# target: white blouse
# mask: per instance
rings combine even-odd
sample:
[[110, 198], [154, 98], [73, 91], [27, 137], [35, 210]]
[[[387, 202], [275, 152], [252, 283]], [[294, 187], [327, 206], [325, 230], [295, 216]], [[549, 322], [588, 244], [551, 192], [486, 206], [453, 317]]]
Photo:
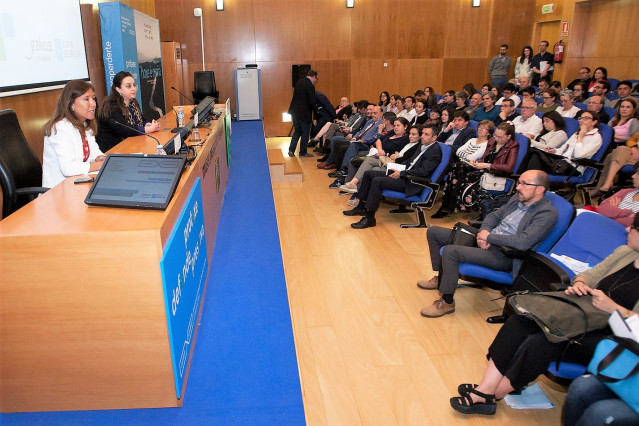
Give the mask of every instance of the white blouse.
[[51, 136], [45, 136], [44, 140], [43, 161], [43, 174], [42, 183], [43, 187], [50, 188], [58, 184], [70, 176], [86, 174], [90, 171], [90, 162], [94, 161], [96, 157], [103, 155], [95, 140], [93, 133], [89, 129], [86, 133], [90, 151], [88, 160], [84, 162], [84, 155], [82, 138], [79, 132], [68, 119], [65, 118], [56, 123], [53, 128]]

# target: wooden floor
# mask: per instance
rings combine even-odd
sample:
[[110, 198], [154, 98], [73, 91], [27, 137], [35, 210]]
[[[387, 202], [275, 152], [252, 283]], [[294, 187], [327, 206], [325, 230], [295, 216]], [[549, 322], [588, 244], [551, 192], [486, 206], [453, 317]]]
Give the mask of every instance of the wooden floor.
[[[418, 312], [438, 297], [438, 292], [419, 290], [415, 281], [432, 276], [424, 229], [400, 229], [398, 224], [414, 222], [414, 214], [390, 215], [388, 205], [382, 204], [377, 215], [377, 227], [356, 231], [349, 226], [355, 220], [341, 213], [347, 208], [347, 197], [327, 187], [332, 181], [324, 170], [316, 169], [316, 158], [301, 158], [305, 182], [272, 184], [274, 196], [307, 421], [308, 425], [409, 425], [502, 424], [548, 425], [559, 424], [565, 391], [544, 378], [540, 379], [541, 386], [556, 407], [549, 410], [513, 410], [501, 400], [496, 417], [460, 415], [449, 406], [449, 398], [456, 395], [457, 385], [464, 382], [479, 383], [486, 364], [485, 353], [500, 326], [486, 324], [485, 317], [500, 313], [503, 301], [490, 301], [500, 295], [496, 291], [477, 288], [460, 288], [456, 294], [456, 313], [435, 319], [425, 319]], [[269, 138], [266, 147], [287, 150], [289, 138]], [[447, 226], [469, 217], [461, 216], [428, 222]]]

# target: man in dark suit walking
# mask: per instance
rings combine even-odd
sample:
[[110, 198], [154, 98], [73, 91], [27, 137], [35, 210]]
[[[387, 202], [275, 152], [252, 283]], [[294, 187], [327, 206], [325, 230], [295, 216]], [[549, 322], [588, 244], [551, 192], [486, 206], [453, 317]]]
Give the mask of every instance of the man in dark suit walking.
[[315, 84], [318, 78], [318, 72], [315, 70], [310, 70], [305, 78], [300, 79], [295, 85], [294, 91], [288, 112], [292, 117], [293, 123], [295, 130], [292, 136], [288, 154], [293, 158], [299, 139], [300, 143], [299, 157], [313, 157], [312, 154], [307, 153], [307, 145], [309, 140], [312, 123], [312, 113], [316, 105]]
[[404, 191], [406, 196], [417, 195], [424, 187], [411, 182], [406, 175], [412, 175], [429, 178], [441, 162], [442, 154], [440, 146], [436, 143], [437, 131], [434, 124], [428, 124], [423, 127], [421, 138], [421, 146], [405, 164], [407, 169], [401, 171], [397, 170], [387, 175], [385, 171], [376, 171], [370, 170], [365, 172], [362, 181], [358, 196], [362, 202], [354, 209], [342, 212], [347, 216], [365, 216], [358, 222], [351, 224], [354, 229], [361, 229], [376, 226], [375, 213], [381, 201], [383, 189], [390, 189], [396, 191]]

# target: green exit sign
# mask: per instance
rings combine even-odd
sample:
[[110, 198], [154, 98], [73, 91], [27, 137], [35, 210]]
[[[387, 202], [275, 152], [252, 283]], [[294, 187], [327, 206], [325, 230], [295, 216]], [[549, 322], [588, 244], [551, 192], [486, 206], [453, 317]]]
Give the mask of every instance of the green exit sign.
[[542, 14], [546, 14], [553, 13], [554, 11], [554, 4], [547, 4], [542, 6]]

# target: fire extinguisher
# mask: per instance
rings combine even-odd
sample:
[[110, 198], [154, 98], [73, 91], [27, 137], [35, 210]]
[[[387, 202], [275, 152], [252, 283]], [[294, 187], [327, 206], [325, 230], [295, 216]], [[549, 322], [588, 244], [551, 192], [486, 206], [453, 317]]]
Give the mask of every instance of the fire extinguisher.
[[563, 61], [564, 49], [564, 45], [563, 40], [558, 41], [560, 42], [555, 43], [554, 48], [554, 63], [560, 63]]

